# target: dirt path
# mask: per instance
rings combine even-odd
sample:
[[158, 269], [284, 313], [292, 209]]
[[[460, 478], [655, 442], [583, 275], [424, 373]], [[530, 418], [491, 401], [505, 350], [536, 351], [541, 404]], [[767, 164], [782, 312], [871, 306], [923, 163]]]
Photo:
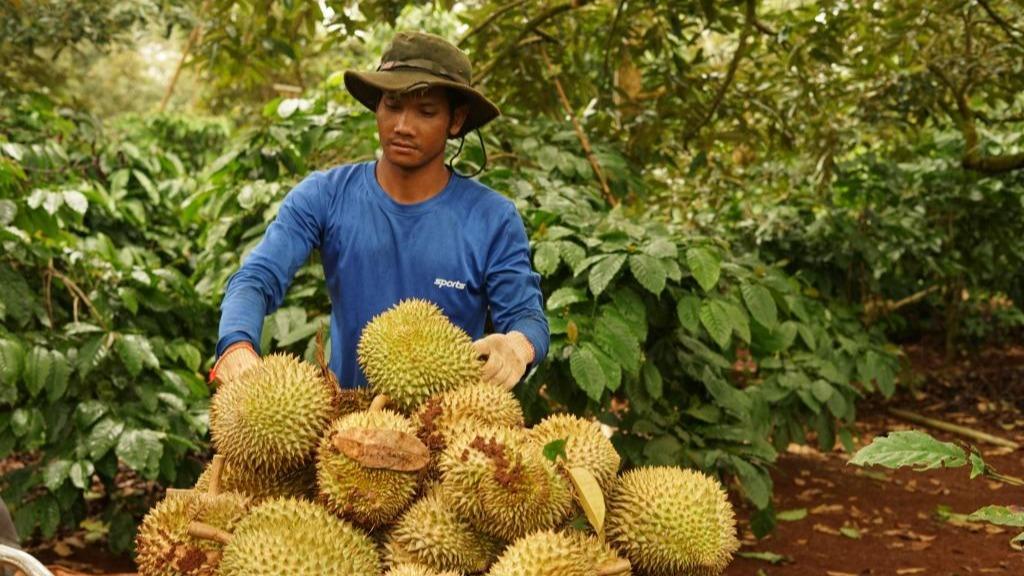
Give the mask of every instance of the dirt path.
[[[738, 558], [725, 573], [729, 576], [806, 576], [1024, 574], [1024, 553], [1013, 550], [1008, 541], [1021, 530], [969, 523], [937, 512], [940, 506], [955, 514], [967, 514], [987, 504], [1024, 505], [1024, 490], [981, 479], [970, 480], [968, 468], [920, 473], [907, 470], [865, 469], [845, 465], [849, 455], [841, 451], [824, 454], [808, 447], [795, 447], [781, 457], [773, 474], [777, 512], [806, 510], [806, 516], [792, 521], [780, 521], [776, 532], [761, 541], [754, 541], [745, 518], [740, 523], [745, 542], [742, 552], [768, 552], [786, 557], [780, 564], [749, 558]], [[1024, 386], [1024, 354], [1016, 349], [947, 369], [938, 365], [935, 358], [920, 350], [909, 349], [912, 361], [921, 372], [915, 393], [905, 392], [891, 404], [1024, 443]], [[919, 428], [888, 415], [883, 405], [865, 405], [861, 410], [859, 446], [868, 443], [873, 436], [900, 429]], [[987, 463], [1004, 473], [1024, 478], [1024, 452], [978, 445]], [[957, 439], [949, 434], [928, 430], [933, 436], [948, 441]]]

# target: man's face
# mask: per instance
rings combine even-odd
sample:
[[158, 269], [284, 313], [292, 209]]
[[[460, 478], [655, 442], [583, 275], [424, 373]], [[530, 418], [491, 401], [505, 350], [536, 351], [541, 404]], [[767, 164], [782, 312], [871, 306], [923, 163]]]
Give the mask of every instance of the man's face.
[[426, 90], [402, 94], [385, 93], [378, 104], [376, 112], [377, 125], [384, 156], [389, 162], [405, 169], [414, 170], [427, 165], [438, 157], [442, 158], [448, 136], [458, 133], [466, 117], [467, 109], [463, 106], [451, 112], [446, 91], [440, 87], [432, 87]]

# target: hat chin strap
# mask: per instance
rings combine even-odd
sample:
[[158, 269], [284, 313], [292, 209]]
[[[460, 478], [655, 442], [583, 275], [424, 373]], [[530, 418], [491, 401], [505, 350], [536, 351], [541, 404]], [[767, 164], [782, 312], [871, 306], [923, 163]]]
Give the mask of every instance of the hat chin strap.
[[487, 164], [487, 157], [486, 148], [481, 134], [478, 129], [472, 130], [477, 133], [478, 139], [484, 155], [484, 161], [477, 171], [468, 175], [464, 175], [454, 168], [453, 164], [456, 159], [461, 153], [465, 140], [465, 136], [462, 136], [457, 150], [448, 163], [448, 167], [456, 175], [465, 178], [473, 178], [483, 172]]

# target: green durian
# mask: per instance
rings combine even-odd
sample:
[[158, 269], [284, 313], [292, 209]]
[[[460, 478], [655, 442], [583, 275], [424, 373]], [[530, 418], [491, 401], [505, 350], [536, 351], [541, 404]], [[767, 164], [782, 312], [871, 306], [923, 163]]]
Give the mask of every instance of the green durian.
[[413, 417], [413, 421], [419, 428], [418, 434], [431, 449], [444, 447], [452, 436], [466, 424], [478, 427], [499, 427], [520, 428], [524, 426], [524, 417], [521, 405], [512, 392], [496, 385], [481, 382], [437, 394], [429, 398], [422, 404]]
[[576, 540], [564, 534], [547, 530], [533, 533], [517, 540], [504, 551], [487, 573], [488, 576], [594, 576], [596, 572], [585, 550], [580, 547]]
[[372, 319], [363, 330], [357, 348], [358, 362], [375, 394], [385, 394], [398, 409], [409, 412], [433, 394], [480, 382], [482, 363], [473, 349], [471, 339], [463, 330], [452, 323], [434, 303], [425, 300], [413, 299], [403, 301]]
[[565, 440], [565, 467], [583, 467], [592, 473], [603, 490], [607, 491], [615, 480], [620, 465], [621, 459], [611, 442], [602, 432], [599, 423], [569, 414], [557, 414], [548, 417], [529, 430], [528, 434], [530, 438], [542, 447], [554, 441]]
[[[221, 479], [222, 490], [238, 493], [248, 497], [254, 503], [259, 503], [268, 498], [277, 497], [292, 497], [302, 499], [312, 499], [316, 493], [316, 471], [315, 462], [311, 461], [294, 470], [280, 470], [272, 473], [235, 466], [230, 462], [225, 462]], [[195, 485], [196, 490], [205, 491], [208, 486], [211, 469], [209, 465], [200, 476]]]
[[226, 531], [232, 530], [248, 511], [248, 500], [241, 495], [225, 492], [214, 495], [196, 491], [186, 491], [179, 493], [169, 494], [148, 512], [140, 526], [136, 538], [137, 563], [140, 576], [209, 576], [215, 574], [223, 545], [217, 542], [195, 538], [189, 535], [187, 530], [190, 522], [199, 521]]
[[461, 573], [453, 571], [437, 571], [425, 566], [418, 564], [401, 564], [391, 568], [384, 576], [462, 576]]
[[389, 533], [386, 545], [385, 560], [392, 566], [404, 563], [417, 563], [439, 571], [451, 570], [469, 573], [482, 572], [493, 562], [503, 547], [503, 543], [474, 529], [468, 522], [462, 520], [442, 488], [437, 486], [414, 504], [401, 517]]
[[380, 572], [379, 557], [373, 542], [365, 533], [313, 503], [292, 499], [270, 499], [252, 510], [236, 527], [224, 549], [218, 576], [279, 576], [285, 574], [300, 574], [304, 576], [378, 576]]
[[318, 501], [330, 511], [369, 529], [392, 522], [413, 500], [418, 490], [419, 474], [415, 472], [404, 472], [386, 469], [366, 468], [339, 451], [333, 442], [334, 434], [349, 429], [361, 428], [366, 429], [391, 430], [413, 435], [415, 430], [407, 418], [391, 410], [366, 410], [341, 417], [330, 428], [321, 443], [317, 460]]
[[645, 467], [626, 472], [617, 481], [609, 497], [606, 526], [608, 540], [616, 550], [628, 558], [636, 571], [647, 576], [675, 576], [679, 575], [712, 576], [721, 574], [730, 562], [739, 545], [736, 533], [734, 512], [721, 485], [717, 480], [698, 471], [673, 467]]
[[336, 417], [339, 407], [339, 392], [337, 387], [325, 381], [318, 368], [291, 355], [273, 353], [263, 358], [258, 365], [219, 387], [212, 400], [210, 413], [211, 435], [218, 453], [225, 455], [234, 466], [277, 475], [285, 471], [298, 469], [311, 461], [321, 438], [331, 420]]
[[451, 496], [452, 506], [479, 530], [505, 541], [512, 541], [534, 531], [553, 528], [569, 516], [573, 505], [571, 492], [567, 481], [534, 443], [528, 440], [523, 430], [513, 429], [489, 428], [465, 433], [454, 439], [441, 457], [440, 465], [444, 487]]

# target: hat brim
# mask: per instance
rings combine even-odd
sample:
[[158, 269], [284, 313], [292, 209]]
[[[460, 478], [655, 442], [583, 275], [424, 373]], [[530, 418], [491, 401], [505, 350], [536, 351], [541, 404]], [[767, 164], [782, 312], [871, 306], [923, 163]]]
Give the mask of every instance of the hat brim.
[[467, 119], [457, 137], [464, 136], [473, 130], [483, 126], [501, 114], [499, 108], [481, 93], [467, 85], [445, 79], [429, 72], [417, 70], [398, 70], [367, 72], [349, 71], [344, 72], [344, 80], [347, 90], [361, 103], [370, 110], [374, 112], [383, 92], [406, 92], [412, 90], [437, 86], [450, 88], [458, 91], [465, 95], [469, 109]]

